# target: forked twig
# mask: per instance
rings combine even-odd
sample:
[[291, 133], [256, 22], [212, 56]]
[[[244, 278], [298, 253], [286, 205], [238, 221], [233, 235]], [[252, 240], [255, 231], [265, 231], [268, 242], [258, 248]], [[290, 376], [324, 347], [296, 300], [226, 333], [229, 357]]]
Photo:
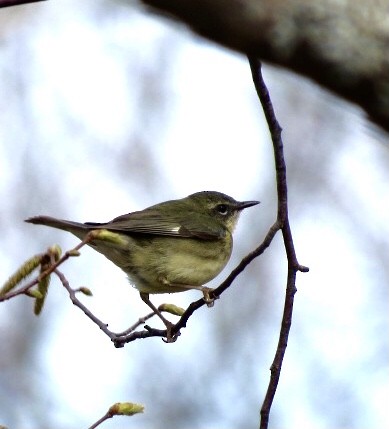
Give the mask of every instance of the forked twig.
[[298, 271], [307, 272], [308, 268], [299, 264], [296, 255], [288, 215], [287, 183], [286, 172], [286, 167], [283, 150], [283, 144], [281, 134], [282, 130], [276, 118], [269, 93], [263, 79], [261, 71], [261, 62], [256, 58], [249, 57], [249, 62], [255, 87], [263, 109], [269, 128], [272, 140], [275, 163], [278, 201], [277, 220], [274, 226], [281, 229], [288, 262], [288, 268], [286, 284], [286, 291], [283, 315], [278, 343], [274, 359], [271, 366], [271, 375], [267, 391], [261, 409], [261, 414], [260, 429], [267, 429], [268, 427], [270, 410], [277, 388], [287, 344], [292, 321], [294, 298], [296, 291], [296, 275]]

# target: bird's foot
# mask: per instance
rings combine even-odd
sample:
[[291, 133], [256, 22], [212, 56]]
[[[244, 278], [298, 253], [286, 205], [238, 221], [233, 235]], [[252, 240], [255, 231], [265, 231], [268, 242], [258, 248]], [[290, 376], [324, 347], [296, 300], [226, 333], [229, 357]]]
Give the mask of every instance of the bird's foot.
[[169, 321], [165, 319], [166, 333], [167, 331], [166, 337], [166, 341], [163, 337], [163, 341], [167, 343], [171, 343], [175, 342], [180, 335], [180, 333], [179, 331], [174, 333], [172, 332], [175, 325]]
[[205, 302], [208, 307], [213, 307], [214, 305], [214, 301], [219, 297], [211, 297], [210, 295], [213, 291], [214, 289], [206, 287], [202, 287], [203, 297], [203, 298]]

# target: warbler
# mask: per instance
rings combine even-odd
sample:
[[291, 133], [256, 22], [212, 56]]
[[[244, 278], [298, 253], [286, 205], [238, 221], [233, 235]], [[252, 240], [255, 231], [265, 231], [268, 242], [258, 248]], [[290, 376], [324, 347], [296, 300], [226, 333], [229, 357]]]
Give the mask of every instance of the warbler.
[[105, 223], [97, 223], [91, 222], [81, 223], [44, 216], [31, 217], [25, 222], [52, 227], [67, 231], [83, 240], [91, 230], [106, 230], [118, 235], [120, 239], [112, 241], [96, 238], [87, 244], [102, 254], [125, 272], [131, 282], [138, 290], [142, 299], [164, 322], [167, 327], [171, 326], [149, 299], [149, 294], [169, 293], [195, 289], [203, 291], [205, 300], [208, 300], [210, 289], [203, 286], [221, 272], [230, 258], [233, 246], [233, 239], [232, 235], [240, 214], [243, 209], [256, 205], [259, 201], [247, 201], [239, 202], [227, 195], [213, 191], [203, 191], [192, 194], [185, 198], [167, 201], [151, 206], [143, 210], [125, 214]]

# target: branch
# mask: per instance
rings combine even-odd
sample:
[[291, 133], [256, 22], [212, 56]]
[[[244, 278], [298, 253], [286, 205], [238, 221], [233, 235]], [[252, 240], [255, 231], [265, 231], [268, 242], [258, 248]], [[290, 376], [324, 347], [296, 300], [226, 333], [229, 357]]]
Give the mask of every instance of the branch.
[[[145, 323], [149, 319], [156, 315], [154, 313], [150, 313], [141, 318], [125, 331], [120, 333], [116, 333], [108, 329], [108, 324], [103, 322], [88, 309], [77, 297], [77, 293], [83, 290], [79, 289], [75, 289], [71, 288], [69, 283], [64, 274], [57, 269], [53, 271], [58, 277], [64, 287], [67, 291], [71, 300], [74, 305], [84, 312], [84, 314], [104, 332], [114, 343], [116, 347], [122, 347], [125, 342], [131, 342], [129, 341], [121, 341], [122, 338], [131, 336], [131, 341], [140, 338], [145, 338], [153, 336], [166, 337], [166, 330], [158, 330], [149, 328], [148, 330], [142, 331], [135, 331], [139, 326]], [[160, 311], [164, 311], [162, 308]]]
[[38, 2], [42, 1], [46, 1], [44, 0], [0, 0], [0, 8], [1, 8], [20, 5], [25, 4]]
[[286, 292], [283, 316], [277, 349], [275, 355], [271, 368], [271, 375], [268, 387], [261, 410], [261, 416], [260, 429], [267, 429], [268, 425], [271, 406], [275, 395], [279, 380], [283, 361], [287, 345], [292, 319], [294, 296], [297, 290], [295, 285], [296, 281], [296, 275], [298, 271], [307, 272], [308, 268], [298, 264], [288, 217], [287, 183], [286, 172], [286, 166], [283, 151], [283, 144], [281, 134], [282, 130], [276, 118], [270, 97], [261, 73], [261, 64], [259, 60], [249, 56], [249, 62], [255, 87], [266, 117], [272, 139], [276, 171], [277, 190], [278, 198], [278, 210], [276, 226], [281, 228], [288, 262], [288, 270], [286, 286]]
[[389, 60], [388, 56], [389, 36], [389, 27], [387, 23], [389, 0], [360, 0], [332, 1], [330, 6], [321, 0], [292, 0], [284, 1], [262, 0], [142, 0], [146, 5], [151, 6], [164, 15], [168, 14], [187, 24], [199, 34], [230, 48], [293, 71], [308, 77], [343, 98], [359, 105], [368, 115], [371, 120], [389, 132]]

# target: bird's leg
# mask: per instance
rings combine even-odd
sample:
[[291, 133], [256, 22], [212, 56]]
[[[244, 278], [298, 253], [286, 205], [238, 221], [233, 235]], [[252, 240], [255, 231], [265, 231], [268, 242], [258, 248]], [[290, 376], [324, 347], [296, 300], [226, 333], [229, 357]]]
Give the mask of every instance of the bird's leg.
[[178, 336], [173, 336], [171, 331], [174, 324], [167, 320], [158, 309], [149, 299], [149, 295], [148, 293], [140, 292], [140, 296], [143, 301], [147, 305], [152, 309], [155, 314], [160, 318], [166, 327], [167, 331], [167, 342], [172, 342], [176, 341], [177, 337]]
[[208, 307], [213, 307], [215, 299], [210, 297], [210, 293], [215, 289], [209, 287], [194, 285], [189, 285], [174, 283], [168, 283], [169, 285], [174, 287], [174, 286], [182, 288], [190, 289], [194, 289], [202, 291], [203, 295], [203, 298]]
[[215, 289], [204, 286], [192, 286], [188, 285], [188, 286], [183, 285], [179, 285], [182, 287], [186, 287], [189, 289], [196, 289], [202, 291], [203, 295], [203, 298], [208, 308], [209, 307], [210, 308], [214, 306], [214, 301], [219, 297], [213, 298], [212, 299], [210, 295], [214, 290]]

